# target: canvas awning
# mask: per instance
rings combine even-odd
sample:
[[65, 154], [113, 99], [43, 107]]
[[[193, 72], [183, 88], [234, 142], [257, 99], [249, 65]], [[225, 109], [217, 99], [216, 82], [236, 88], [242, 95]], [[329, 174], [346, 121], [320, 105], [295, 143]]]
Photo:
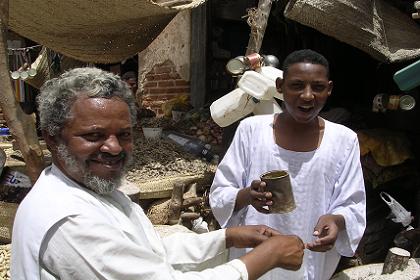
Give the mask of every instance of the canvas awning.
[[381, 61], [394, 62], [414, 59], [420, 57], [420, 25], [413, 20], [409, 14], [405, 14], [385, 1], [380, 0], [290, 0], [284, 12], [286, 17], [296, 21], [362, 50]]
[[206, 0], [174, 0], [153, 2], [149, 0], [101, 0], [97, 1], [85, 0], [14, 0], [9, 2], [9, 28], [18, 34], [74, 59], [87, 62], [102, 63], [119, 62], [141, 51], [151, 43], [175, 15], [178, 11], [193, 8], [201, 4]]

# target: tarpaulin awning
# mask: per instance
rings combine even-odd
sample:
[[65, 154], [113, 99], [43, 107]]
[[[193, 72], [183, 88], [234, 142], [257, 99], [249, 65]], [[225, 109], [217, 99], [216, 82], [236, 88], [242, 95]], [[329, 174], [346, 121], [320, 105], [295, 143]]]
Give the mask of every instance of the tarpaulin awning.
[[313, 28], [323, 33], [362, 50], [381, 61], [394, 62], [414, 59], [420, 57], [420, 25], [415, 22], [409, 15], [402, 12], [385, 1], [380, 0], [290, 0], [284, 11], [286, 17], [302, 24]]
[[149, 0], [65, 0], [14, 0], [9, 2], [9, 28], [18, 34], [69, 57], [86, 62], [105, 63], [119, 62], [141, 51], [148, 46], [165, 27], [178, 11], [193, 8], [205, 2], [205, 0], [181, 0], [159, 1], [153, 2]]

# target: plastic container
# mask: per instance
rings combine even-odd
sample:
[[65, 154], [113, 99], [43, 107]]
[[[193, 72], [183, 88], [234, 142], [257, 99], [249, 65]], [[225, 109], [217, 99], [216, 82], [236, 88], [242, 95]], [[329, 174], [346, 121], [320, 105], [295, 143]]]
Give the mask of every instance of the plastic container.
[[146, 139], [159, 139], [161, 137], [162, 133], [162, 128], [157, 128], [143, 127], [142, 130], [143, 130], [143, 134]]
[[254, 97], [259, 100], [268, 100], [272, 99], [277, 91], [276, 88], [275, 81], [272, 80], [255, 71], [246, 71], [238, 82], [238, 87], [248, 94]]
[[205, 159], [209, 162], [216, 160], [218, 160], [218, 156], [214, 154], [211, 150], [211, 145], [203, 142], [193, 137], [172, 131], [164, 131], [166, 132], [162, 135], [166, 138], [171, 140], [177, 144], [182, 147], [182, 149], [190, 153]]
[[210, 111], [213, 121], [221, 127], [225, 127], [237, 121], [253, 112], [256, 105], [256, 103], [251, 96], [245, 93], [242, 89], [238, 88], [223, 96], [212, 103], [210, 107]]
[[393, 77], [394, 80], [398, 86], [402, 91], [407, 91], [412, 89], [418, 86], [420, 86], [420, 60], [417, 61], [396, 72]]
[[277, 102], [273, 99], [271, 100], [262, 100], [258, 103], [256, 105], [253, 111], [253, 114], [256, 115], [261, 115], [268, 114], [279, 113], [283, 112], [283, 111]]
[[0, 130], [0, 142], [7, 142], [8, 138], [10, 135], [10, 133], [9, 128], [5, 127], [1, 127]]

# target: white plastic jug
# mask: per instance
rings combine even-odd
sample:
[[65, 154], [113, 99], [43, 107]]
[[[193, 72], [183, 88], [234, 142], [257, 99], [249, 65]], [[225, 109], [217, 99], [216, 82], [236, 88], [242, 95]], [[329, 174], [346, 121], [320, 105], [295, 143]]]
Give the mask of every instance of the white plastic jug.
[[271, 66], [264, 66], [262, 67], [257, 69], [256, 71], [273, 82], [274, 84], [274, 88], [270, 86], [270, 90], [272, 90], [273, 91], [269, 93], [269, 95], [273, 94], [274, 97], [281, 100], [284, 100], [283, 95], [276, 90], [276, 85], [275, 85], [277, 78], [283, 78], [283, 71]]
[[258, 103], [256, 105], [254, 108], [253, 113], [255, 115], [271, 114], [275, 113], [279, 113], [283, 112], [283, 111], [277, 102], [273, 99], [269, 100], [262, 100]]
[[257, 72], [253, 71], [246, 71], [243, 75], [238, 82], [238, 87], [240, 88], [248, 94], [260, 100], [268, 100], [272, 99], [276, 90], [275, 82], [265, 77], [261, 74]]
[[236, 88], [236, 89], [218, 99], [211, 104], [210, 111], [213, 121], [221, 127], [225, 127], [237, 121], [251, 113], [252, 113], [256, 105], [251, 96], [246, 93], [240, 88]]

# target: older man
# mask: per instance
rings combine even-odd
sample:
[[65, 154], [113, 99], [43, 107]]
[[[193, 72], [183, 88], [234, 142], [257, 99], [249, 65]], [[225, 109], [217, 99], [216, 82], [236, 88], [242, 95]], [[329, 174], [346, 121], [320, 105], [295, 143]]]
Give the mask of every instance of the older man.
[[[53, 163], [43, 171], [33, 188], [19, 207], [14, 226], [12, 245], [12, 276], [13, 280], [28, 279], [166, 279], [254, 279], [271, 269], [279, 266], [290, 269], [299, 269], [302, 260], [304, 244], [295, 236], [284, 236], [266, 226], [239, 227], [202, 234], [177, 234], [161, 240], [140, 207], [117, 189], [131, 156], [133, 143], [132, 132], [136, 109], [129, 87], [115, 75], [95, 68], [80, 68], [69, 71], [45, 84], [38, 99], [41, 125], [43, 136], [52, 154]], [[231, 246], [238, 247], [256, 247], [251, 253], [230, 262], [209, 268], [209, 263]]]

